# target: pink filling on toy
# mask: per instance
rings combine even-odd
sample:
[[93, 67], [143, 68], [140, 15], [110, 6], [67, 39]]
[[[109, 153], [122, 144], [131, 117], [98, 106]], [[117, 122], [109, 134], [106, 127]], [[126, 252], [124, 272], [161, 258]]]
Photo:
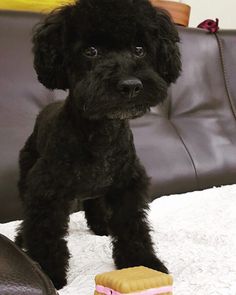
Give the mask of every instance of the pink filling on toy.
[[157, 288], [153, 288], [143, 291], [139, 292], [127, 293], [121, 293], [112, 289], [100, 285], [96, 285], [96, 291], [100, 293], [102, 293], [106, 295], [154, 295], [161, 294], [165, 293], [172, 292], [172, 286], [166, 286]]

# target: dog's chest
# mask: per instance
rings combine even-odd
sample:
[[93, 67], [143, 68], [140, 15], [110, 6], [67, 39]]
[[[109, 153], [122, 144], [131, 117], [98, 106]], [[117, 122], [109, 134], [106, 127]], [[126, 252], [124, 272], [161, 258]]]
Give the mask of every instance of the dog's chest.
[[76, 167], [76, 177], [79, 185], [85, 189], [86, 190], [92, 190], [101, 187], [109, 186], [112, 182], [114, 175], [114, 170], [112, 166], [112, 160], [106, 157], [100, 157], [102, 158], [98, 159], [91, 158], [91, 161], [85, 161], [87, 162], [80, 163], [79, 167]]
[[74, 172], [76, 176], [76, 180], [79, 188], [82, 192], [86, 192], [86, 191], [94, 193], [101, 191], [111, 186], [117, 179], [117, 175], [120, 175], [121, 171], [125, 174], [129, 165], [130, 166], [133, 158], [132, 156], [134, 153], [130, 131], [115, 135], [110, 133], [111, 129], [106, 132], [108, 133], [101, 132], [103, 133], [95, 132], [90, 134], [87, 138], [88, 139], [81, 148], [81, 153], [74, 167]]
[[98, 194], [109, 188], [116, 180], [118, 171], [120, 172], [121, 169], [124, 169], [124, 166], [128, 164], [123, 162], [123, 158], [119, 158], [119, 156], [114, 153], [107, 153], [96, 157], [90, 156], [90, 159], [88, 160], [81, 161], [79, 165], [75, 167], [75, 174], [79, 192], [91, 194]]

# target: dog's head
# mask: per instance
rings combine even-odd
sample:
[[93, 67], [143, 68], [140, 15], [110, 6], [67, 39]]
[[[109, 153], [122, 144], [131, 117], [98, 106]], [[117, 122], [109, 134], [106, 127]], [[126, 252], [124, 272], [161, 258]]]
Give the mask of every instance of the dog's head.
[[40, 82], [50, 89], [69, 89], [70, 97], [84, 116], [92, 119], [107, 118], [127, 119], [141, 116], [151, 107], [163, 101], [167, 94], [167, 89], [170, 83], [175, 81], [179, 75], [181, 68], [180, 55], [177, 43], [179, 42], [178, 34], [176, 29], [167, 13], [160, 9], [156, 9], [146, 0], [82, 0], [54, 11], [38, 26], [34, 33], [33, 40], [34, 45], [33, 50], [35, 56], [34, 63]]

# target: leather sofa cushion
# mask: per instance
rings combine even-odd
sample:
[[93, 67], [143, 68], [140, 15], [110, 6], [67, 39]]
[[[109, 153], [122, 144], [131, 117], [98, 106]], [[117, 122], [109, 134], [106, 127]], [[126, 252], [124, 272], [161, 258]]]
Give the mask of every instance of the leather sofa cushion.
[[0, 12], [0, 66], [1, 70], [0, 83], [0, 152], [1, 156], [0, 163], [0, 203], [5, 205], [0, 207], [0, 221], [18, 218], [22, 215], [17, 191], [18, 169], [18, 154], [24, 143], [28, 135], [32, 132], [32, 128], [36, 115], [43, 106], [52, 101], [52, 97], [51, 93], [38, 83], [32, 64], [31, 43], [30, 44], [32, 26], [39, 20], [39, 16], [33, 14], [9, 12]]
[[[168, 99], [163, 106], [154, 109], [150, 114], [131, 122], [134, 134], [136, 148], [139, 156], [151, 178], [150, 194], [152, 198], [159, 197], [163, 195], [203, 189], [214, 186], [236, 182], [236, 122], [235, 118], [236, 90], [236, 31], [221, 31], [218, 35], [219, 41], [216, 36], [202, 30], [179, 27], [183, 67], [182, 75], [178, 80], [176, 84], [171, 86]], [[31, 28], [42, 18], [38, 14], [14, 12], [0, 12], [0, 66], [1, 70], [0, 83], [0, 185], [0, 203], [5, 205], [0, 206], [0, 222], [22, 218], [21, 207], [17, 191], [18, 167], [18, 153], [32, 130], [37, 113], [48, 103], [66, 96], [65, 92], [47, 90], [38, 82], [32, 65], [31, 42]]]
[[236, 102], [236, 88], [235, 84], [236, 78], [236, 43], [232, 41], [236, 38], [236, 31], [222, 31], [218, 38], [222, 40], [224, 59], [222, 61], [222, 56], [216, 36], [199, 29], [189, 29], [179, 28], [181, 39], [181, 47], [183, 67], [183, 72], [177, 83], [170, 88], [169, 99], [156, 115], [150, 114], [132, 123], [136, 141], [136, 147], [152, 179], [151, 193], [153, 198], [163, 195], [202, 189], [214, 186], [236, 183], [236, 123], [234, 110]]
[[52, 283], [48, 278], [41, 270], [38, 264], [32, 260], [12, 242], [7, 238], [0, 234], [0, 294], [3, 295], [56, 295], [57, 293]]

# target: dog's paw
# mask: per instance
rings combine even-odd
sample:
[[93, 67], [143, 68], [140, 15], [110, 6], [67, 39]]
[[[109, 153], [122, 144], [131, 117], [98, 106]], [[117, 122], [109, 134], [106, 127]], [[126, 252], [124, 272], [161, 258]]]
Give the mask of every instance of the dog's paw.
[[161, 272], [164, 273], [168, 274], [169, 272], [167, 268], [159, 259], [155, 257], [156, 258], [152, 258], [149, 262], [148, 260], [145, 264], [144, 262], [144, 266], [148, 267]]
[[108, 226], [103, 225], [105, 226], [97, 225], [92, 225], [94, 226], [89, 226], [90, 230], [96, 235], [103, 236], [108, 236], [109, 234], [107, 227]]
[[155, 256], [151, 255], [152, 256], [147, 255], [146, 257], [135, 257], [137, 258], [132, 257], [132, 260], [129, 260], [130, 256], [129, 258], [127, 257], [122, 256], [118, 258], [113, 256], [115, 259], [115, 264], [118, 270], [119, 269], [131, 267], [140, 266], [144, 266], [158, 271], [164, 273], [168, 274], [169, 272], [166, 266]]
[[55, 277], [50, 279], [52, 280], [54, 287], [58, 290], [59, 290], [64, 287], [67, 283], [67, 279], [65, 278], [57, 278]]
[[22, 248], [23, 246], [23, 238], [21, 233], [18, 233], [16, 237], [15, 238], [15, 243], [18, 247]]

